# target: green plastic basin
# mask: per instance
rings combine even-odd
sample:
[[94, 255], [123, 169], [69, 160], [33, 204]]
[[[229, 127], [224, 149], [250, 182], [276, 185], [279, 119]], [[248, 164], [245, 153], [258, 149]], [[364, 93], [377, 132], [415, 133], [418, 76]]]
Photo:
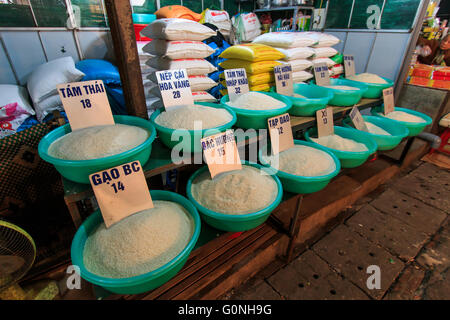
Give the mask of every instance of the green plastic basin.
[[102, 158], [87, 160], [64, 160], [53, 157], [48, 154], [48, 148], [55, 140], [71, 132], [70, 123], [53, 130], [41, 139], [38, 148], [39, 155], [45, 161], [53, 164], [58, 172], [64, 177], [69, 180], [80, 183], [89, 184], [89, 175], [93, 173], [117, 166], [129, 162], [139, 160], [143, 167], [150, 157], [152, 147], [152, 143], [156, 136], [156, 130], [150, 122], [141, 118], [127, 115], [114, 115], [115, 123], [138, 126], [144, 128], [150, 132], [148, 139], [138, 146], [125, 152], [115, 155]]
[[[334, 95], [331, 91], [319, 86], [311, 85], [301, 83], [297, 83], [293, 85], [293, 92], [301, 95], [307, 98], [301, 98], [282, 95], [287, 98], [292, 102], [292, 106], [290, 110], [289, 109], [289, 114], [296, 116], [315, 116], [316, 111], [325, 108]], [[272, 87], [270, 92], [276, 92], [276, 88]]]
[[334, 171], [326, 175], [316, 176], [300, 176], [281, 171], [274, 168], [269, 163], [265, 161], [262, 155], [267, 153], [267, 146], [259, 150], [258, 158], [261, 163], [271, 169], [279, 178], [285, 191], [304, 194], [313, 193], [323, 189], [330, 181], [333, 178], [339, 173], [341, 167], [339, 159], [328, 149], [318, 144], [299, 140], [294, 140], [294, 144], [308, 146], [325, 152], [331, 156], [335, 162], [336, 168]]
[[199, 215], [195, 207], [185, 198], [173, 192], [155, 190], [150, 192], [153, 200], [165, 200], [175, 202], [181, 205], [188, 211], [194, 222], [194, 232], [187, 246], [173, 259], [161, 267], [147, 273], [137, 276], [126, 278], [109, 278], [96, 275], [87, 270], [84, 264], [83, 257], [84, 248], [87, 238], [103, 221], [101, 213], [98, 209], [86, 219], [77, 231], [73, 239], [71, 247], [71, 256], [72, 264], [80, 267], [80, 274], [82, 278], [91, 283], [99, 286], [111, 292], [119, 294], [137, 294], [152, 290], [162, 285], [168, 281], [179, 272], [185, 263], [190, 253], [194, 247], [198, 239], [200, 232], [201, 224]]
[[[237, 116], [236, 127], [246, 129], [267, 129], [267, 120], [272, 117], [288, 112], [292, 106], [292, 101], [285, 96], [281, 95], [274, 92], [265, 92], [257, 91], [259, 92], [281, 101], [287, 105], [279, 109], [267, 110], [251, 110], [229, 107], [235, 112]], [[228, 94], [221, 98], [220, 102], [225, 105], [229, 100]]]
[[[359, 152], [350, 152], [333, 149], [321, 146], [334, 153], [341, 163], [341, 168], [352, 168], [357, 167], [361, 165], [368, 159], [371, 154], [375, 153], [377, 149], [377, 145], [375, 141], [372, 137], [363, 134], [358, 130], [351, 128], [347, 128], [336, 126], [334, 126], [334, 133], [344, 138], [351, 139], [361, 143], [365, 144], [369, 151]], [[317, 135], [317, 128], [313, 127], [305, 132], [305, 139], [310, 142], [315, 143], [315, 142], [311, 140], [311, 136], [316, 137]]]
[[382, 91], [387, 88], [392, 87], [393, 87], [394, 83], [393, 81], [387, 78], [383, 77], [380, 78], [382, 78], [388, 83], [384, 84], [380, 84], [364, 82], [354, 81], [355, 80], [346, 79], [344, 80], [350, 81], [357, 84], [357, 83], [361, 83], [367, 86], [368, 90], [364, 93], [362, 97], [365, 98], [374, 99], [379, 98], [383, 95]]
[[[338, 78], [338, 79], [334, 78], [330, 78], [330, 85], [337, 85], [357, 87], [359, 90], [345, 90], [328, 88], [322, 87], [328, 90], [334, 94], [333, 98], [329, 101], [329, 105], [338, 106], [352, 106], [358, 103], [361, 99], [363, 95], [368, 89], [368, 88], [365, 84]], [[312, 83], [316, 83], [313, 80]]]
[[[396, 123], [405, 126], [409, 131], [408, 137], [415, 136], [422, 132], [426, 127], [432, 123], [432, 119], [427, 115], [417, 111], [399, 107], [395, 107], [394, 110], [397, 111], [402, 111], [419, 117], [425, 120], [425, 122], [421, 123], [408, 122], [391, 119], [387, 119], [393, 121]], [[383, 114], [383, 110], [384, 104], [382, 105], [371, 109], [371, 113], [375, 116], [385, 118]]]
[[[373, 138], [376, 142], [378, 146], [378, 150], [390, 150], [396, 147], [409, 133], [408, 129], [404, 126], [394, 122], [391, 119], [373, 116], [369, 116], [363, 115], [364, 122], [369, 122], [387, 131], [390, 135], [380, 135], [362, 131], [360, 132]], [[343, 120], [343, 127], [354, 128], [350, 118], [348, 117]]]
[[155, 127], [159, 137], [166, 146], [171, 149], [175, 147], [175, 146], [186, 153], [198, 152], [202, 152], [200, 140], [204, 137], [225, 131], [233, 126], [236, 122], [236, 114], [232, 109], [222, 104], [218, 104], [202, 102], [195, 104], [216, 108], [226, 109], [232, 116], [232, 120], [225, 124], [217, 127], [207, 129], [199, 130], [175, 129], [168, 128], [160, 125], [155, 122], [156, 117], [161, 113], [161, 110], [157, 110], [150, 116], [150, 121]]
[[[225, 214], [213, 211], [203, 206], [194, 199], [191, 190], [193, 181], [202, 173], [209, 169], [206, 165], [195, 172], [188, 180], [186, 193], [189, 199], [198, 210], [203, 221], [215, 228], [220, 230], [236, 232], [244, 231], [252, 229], [260, 225], [266, 221], [274, 209], [278, 206], [281, 201], [283, 193], [282, 185], [277, 176], [272, 175], [272, 178], [276, 181], [278, 188], [278, 193], [276, 198], [270, 205], [263, 209], [252, 213], [239, 215]], [[242, 161], [242, 164], [255, 167], [264, 171], [270, 175], [270, 170], [258, 164], [246, 161]]]

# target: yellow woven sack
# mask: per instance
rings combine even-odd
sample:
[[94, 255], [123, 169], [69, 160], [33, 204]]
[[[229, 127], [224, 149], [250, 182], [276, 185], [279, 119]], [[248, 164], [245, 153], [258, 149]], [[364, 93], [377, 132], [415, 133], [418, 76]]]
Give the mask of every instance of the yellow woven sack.
[[229, 59], [219, 64], [222, 68], [226, 69], [245, 68], [246, 72], [253, 75], [263, 73], [272, 73], [274, 67], [282, 63], [275, 61], [267, 61], [251, 62], [243, 60], [233, 59]]
[[[248, 73], [247, 75], [249, 86], [253, 86], [270, 83], [275, 81], [273, 73], [268, 73], [252, 74]], [[224, 73], [220, 73], [220, 79], [224, 80], [225, 78]]]
[[254, 62], [272, 60], [277, 60], [282, 59], [286, 56], [283, 53], [269, 46], [262, 44], [258, 44], [251, 43], [247, 44], [234, 45], [228, 48], [221, 53], [219, 57], [227, 59], [236, 59]]
[[266, 83], [268, 84], [263, 84], [249, 87], [250, 91], [269, 91], [271, 87], [275, 85], [275, 83]]

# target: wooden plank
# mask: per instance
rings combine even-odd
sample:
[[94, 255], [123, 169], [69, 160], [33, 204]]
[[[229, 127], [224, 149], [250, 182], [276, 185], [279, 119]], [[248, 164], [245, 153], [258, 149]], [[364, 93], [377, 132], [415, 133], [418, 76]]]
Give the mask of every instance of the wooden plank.
[[119, 70], [123, 88], [123, 92], [128, 114], [148, 119], [145, 95], [143, 85], [140, 64], [132, 18], [132, 9], [129, 1], [123, 1], [105, 0], [105, 5], [107, 12], [110, 31], [113, 40], [115, 55]]

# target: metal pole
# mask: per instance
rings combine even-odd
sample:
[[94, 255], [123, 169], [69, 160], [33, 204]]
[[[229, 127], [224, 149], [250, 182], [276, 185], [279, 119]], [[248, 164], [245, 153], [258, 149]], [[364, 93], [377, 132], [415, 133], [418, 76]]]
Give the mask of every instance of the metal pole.
[[[44, 46], [43, 43], [40, 32], [38, 31], [37, 33], [42, 49], [43, 52], [46, 60], [48, 63], [48, 57]], [[31, 0], [28, 0], [28, 2], [33, 19], [36, 27], [38, 26], [37, 18], [36, 17], [34, 11], [32, 7]]]

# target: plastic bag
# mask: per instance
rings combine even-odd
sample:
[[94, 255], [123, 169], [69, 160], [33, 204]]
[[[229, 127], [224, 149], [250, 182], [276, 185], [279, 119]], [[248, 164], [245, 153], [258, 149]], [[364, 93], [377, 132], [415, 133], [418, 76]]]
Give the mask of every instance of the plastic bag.
[[157, 11], [155, 13], [158, 19], [169, 18], [180, 18], [192, 20], [198, 22], [202, 17], [202, 15], [194, 12], [188, 8], [180, 5], [169, 5], [171, 6], [166, 6], [161, 8]]
[[219, 57], [227, 59], [236, 59], [249, 61], [254, 62], [272, 60], [277, 60], [282, 59], [285, 57], [283, 53], [269, 46], [261, 44], [242, 44], [233, 46], [228, 48], [221, 53]]

